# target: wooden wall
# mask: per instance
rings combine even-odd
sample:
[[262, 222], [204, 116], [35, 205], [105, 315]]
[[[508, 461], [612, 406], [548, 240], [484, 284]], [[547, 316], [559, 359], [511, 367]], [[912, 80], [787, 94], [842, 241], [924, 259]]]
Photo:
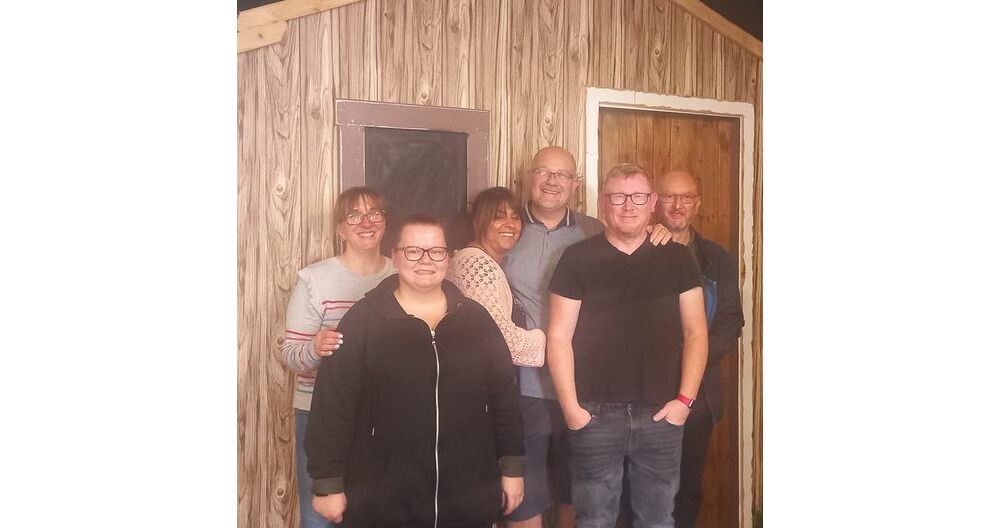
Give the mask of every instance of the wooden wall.
[[[760, 183], [761, 59], [668, 0], [368, 0], [289, 21], [282, 43], [238, 54], [238, 522], [241, 527], [288, 527], [297, 525], [293, 460], [294, 419], [291, 410], [292, 377], [279, 360], [285, 306], [297, 269], [335, 254], [336, 243], [331, 223], [332, 201], [338, 192], [338, 142], [334, 122], [334, 98], [347, 98], [485, 109], [491, 111], [490, 181], [511, 186], [540, 146], [565, 145], [583, 163], [585, 87], [592, 86], [754, 103], [756, 110], [755, 268], [760, 270]], [[760, 366], [760, 295], [754, 301], [754, 352]], [[760, 457], [754, 460], [755, 504], [761, 504]], [[582, 189], [575, 205], [584, 204]]]

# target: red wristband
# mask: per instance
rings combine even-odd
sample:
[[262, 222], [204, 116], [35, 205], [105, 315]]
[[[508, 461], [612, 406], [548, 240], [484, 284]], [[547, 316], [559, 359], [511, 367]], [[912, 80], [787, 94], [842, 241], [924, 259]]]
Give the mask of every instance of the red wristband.
[[690, 408], [694, 405], [695, 399], [686, 396], [682, 394], [678, 393], [676, 399]]

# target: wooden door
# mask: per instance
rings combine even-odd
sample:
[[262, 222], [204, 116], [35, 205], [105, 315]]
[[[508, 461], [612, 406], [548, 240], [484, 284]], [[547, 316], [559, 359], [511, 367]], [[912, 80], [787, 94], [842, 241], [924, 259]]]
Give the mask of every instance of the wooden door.
[[[736, 118], [625, 109], [601, 108], [599, 116], [599, 189], [603, 184], [603, 176], [616, 164], [630, 162], [640, 165], [654, 178], [670, 169], [685, 169], [702, 179], [702, 205], [694, 226], [703, 236], [721, 245], [733, 255], [738, 255], [739, 143], [739, 123]], [[708, 452], [704, 476], [704, 496], [697, 528], [729, 528], [738, 526], [739, 475], [738, 470], [738, 360], [735, 354], [729, 354], [722, 360], [721, 367], [724, 387], [725, 413], [714, 429]]]

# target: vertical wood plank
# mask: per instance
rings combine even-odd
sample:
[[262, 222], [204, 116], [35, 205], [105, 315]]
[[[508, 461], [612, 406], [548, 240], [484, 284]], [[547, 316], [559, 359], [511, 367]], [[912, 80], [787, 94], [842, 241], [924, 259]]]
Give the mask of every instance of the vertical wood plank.
[[694, 74], [696, 82], [695, 96], [705, 98], [714, 98], [716, 82], [715, 74], [716, 72], [713, 42], [717, 33], [708, 26], [702, 23], [697, 25], [697, 30], [695, 34], [696, 41], [695, 50], [695, 70]]
[[599, 156], [598, 160], [599, 174], [598, 173], [599, 189], [605, 176], [612, 166], [616, 164], [619, 157], [618, 143], [620, 124], [619, 114], [615, 110], [606, 108], [599, 111], [599, 126], [598, 130]]
[[284, 312], [296, 272], [302, 265], [300, 243], [300, 187], [301, 165], [300, 149], [302, 90], [300, 71], [299, 38], [300, 18], [289, 22], [286, 40], [265, 50], [265, 82], [267, 89], [267, 103], [263, 128], [269, 132], [262, 189], [264, 219], [257, 234], [266, 242], [264, 258], [265, 278], [273, 280], [273, 288], [264, 284], [258, 290], [257, 309], [261, 316], [262, 332], [257, 341], [261, 351], [258, 393], [266, 396], [262, 412], [266, 417], [266, 425], [259, 433], [267, 449], [260, 455], [265, 455], [264, 487], [267, 497], [266, 519], [269, 526], [283, 526], [291, 522], [295, 494], [293, 486], [294, 450], [294, 426], [291, 406], [292, 390], [292, 375], [280, 360], [280, 346], [284, 328]]
[[511, 73], [515, 59], [513, 35], [511, 31], [512, 11], [510, 0], [498, 0], [496, 8], [497, 28], [495, 86], [494, 96], [497, 134], [495, 147], [498, 183], [502, 181], [510, 182], [520, 178], [516, 163], [512, 158], [513, 148], [512, 136], [516, 135], [512, 129], [512, 106], [510, 94], [512, 90]]
[[647, 33], [649, 41], [649, 63], [647, 71], [647, 80], [646, 91], [654, 93], [666, 93], [668, 85], [669, 47], [668, 35], [669, 23], [669, 0], [648, 0], [645, 12], [648, 19]]
[[655, 138], [653, 155], [658, 170], [653, 177], [658, 177], [667, 171], [675, 168], [674, 161], [670, 155], [671, 135], [672, 129], [671, 119], [669, 114], [665, 114], [654, 120], [654, 136]]
[[441, 23], [444, 13], [443, 0], [410, 0], [415, 9], [413, 18], [416, 24], [415, 28], [417, 41], [414, 47], [416, 54], [415, 104], [420, 104], [441, 106], [443, 101], [442, 70], [442, 61], [443, 37], [441, 29]]
[[755, 273], [754, 280], [754, 290], [756, 294], [752, 304], [754, 325], [750, 330], [753, 334], [754, 383], [754, 404], [753, 429], [755, 433], [754, 441], [752, 503], [756, 509], [762, 509], [762, 452], [762, 363], [762, 279], [762, 164], [763, 157], [762, 146], [762, 88], [762, 60], [758, 60], [756, 65], [755, 90], [755, 174], [757, 175], [754, 188], [754, 227], [753, 256]]
[[470, 90], [471, 7], [470, 0], [447, 0], [446, 9], [446, 24], [443, 30], [444, 40], [444, 72], [442, 78], [443, 83], [441, 87], [443, 106], [470, 108], [471, 95]]
[[406, 88], [404, 81], [407, 70], [407, 53], [411, 51], [405, 39], [406, 0], [382, 0], [380, 16], [378, 23], [380, 44], [379, 49], [381, 54], [380, 65], [383, 70], [381, 74], [381, 101], [390, 102], [404, 102], [403, 94]]
[[691, 96], [694, 88], [693, 69], [692, 36], [694, 20], [691, 14], [672, 4], [671, 37], [671, 79], [670, 88], [672, 95]]
[[724, 245], [733, 226], [729, 226], [730, 214], [728, 206], [722, 207], [720, 201], [730, 190], [731, 184], [728, 180], [728, 172], [724, 173], [720, 172], [723, 167], [729, 168], [729, 160], [721, 160], [720, 143], [727, 140], [720, 135], [727, 129], [724, 119], [717, 118], [709, 119], [703, 118], [699, 120], [699, 138], [704, 138], [696, 143], [700, 167], [693, 173], [702, 180], [702, 206], [696, 227], [709, 239]]
[[381, 71], [380, 62], [381, 54], [380, 47], [381, 43], [378, 34], [378, 30], [381, 17], [381, 0], [367, 0], [362, 3], [364, 10], [363, 37], [364, 41], [363, 54], [363, 62], [365, 66], [366, 86], [366, 93], [365, 98], [369, 100], [379, 100], [381, 93]]
[[713, 35], [712, 46], [714, 75], [713, 90], [713, 97], [719, 100], [723, 100], [724, 92], [723, 86], [724, 82], [724, 72], [725, 58], [723, 50], [723, 38], [717, 31]]
[[611, 45], [610, 49], [612, 61], [610, 65], [611, 75], [611, 86], [617, 89], [625, 89], [626, 84], [625, 73], [625, 56], [626, 50], [625, 19], [625, 7], [624, 0], [610, 0], [611, 6], [610, 30], [611, 40]]
[[608, 0], [594, 0], [591, 11], [587, 14], [590, 20], [591, 36], [589, 44], [589, 54], [590, 60], [588, 76], [589, 85], [597, 87], [604, 87], [609, 88], [614, 87], [613, 78], [614, 59], [612, 31], [613, 27], [611, 23], [614, 3]]
[[334, 104], [332, 26], [331, 11], [326, 11], [302, 19], [301, 28], [302, 54], [302, 75], [304, 86], [304, 102], [302, 117], [302, 158], [303, 162], [301, 191], [302, 209], [302, 261], [305, 266], [334, 255], [332, 213], [334, 199], [333, 164], [334, 130]]
[[623, 86], [629, 86], [638, 91], [649, 92], [647, 69], [651, 59], [650, 40], [647, 28], [650, 6], [647, 0], [623, 0], [622, 8]]
[[[333, 91], [332, 96], [334, 101], [338, 98], [347, 98], [347, 81], [343, 66], [342, 56], [347, 53], [345, 39], [342, 29], [346, 12], [342, 9], [329, 10], [330, 16], [331, 71], [329, 81]], [[339, 196], [342, 191], [340, 172], [340, 137], [336, 125], [333, 126], [331, 162], [332, 168], [331, 197]], [[328, 245], [332, 246], [333, 254], [340, 254], [341, 242], [332, 224], [332, 209], [329, 218], [330, 239], [324, 239], [324, 246]], [[333, 123], [336, 123], [336, 105], [333, 104], [332, 109]], [[324, 256], [333, 256], [326, 253]]]
[[368, 99], [368, 90], [369, 80], [365, 58], [365, 47], [364, 28], [366, 3], [360, 2], [338, 8], [334, 19], [338, 24], [337, 33], [339, 44], [338, 54], [340, 85], [342, 97], [354, 99]]
[[507, 151], [506, 130], [500, 126], [506, 121], [507, 61], [507, 53], [506, 44], [501, 48], [501, 42], [507, 42], [506, 30], [501, 28], [502, 23], [506, 27], [507, 17], [500, 14], [506, 12], [506, 5], [501, 2], [477, 2], [471, 3], [470, 68], [470, 88], [472, 96], [471, 108], [490, 110], [489, 175], [490, 185], [511, 186], [511, 176], [506, 170], [506, 156], [502, 157], [504, 165], [501, 169], [501, 153]]
[[636, 113], [635, 124], [636, 128], [635, 133], [635, 137], [636, 153], [635, 162], [647, 170], [651, 179], [655, 179], [655, 175], [657, 174], [658, 166], [655, 156], [655, 147], [657, 139], [655, 135], [655, 122], [657, 115], [652, 112], [645, 111]]
[[511, 0], [509, 16], [512, 20], [509, 26], [510, 40], [509, 90], [507, 96], [509, 100], [509, 128], [506, 129], [510, 136], [510, 168], [522, 180], [537, 144], [537, 128], [533, 126], [535, 122], [536, 95], [533, 91], [532, 76], [534, 69], [535, 42], [538, 20], [537, 14], [538, 0]]
[[695, 123], [690, 119], [685, 116], [674, 114], [671, 122], [670, 145], [669, 149], [672, 168], [692, 171], [696, 170], [696, 159], [693, 152], [693, 142], [696, 135]]
[[237, 427], [238, 485], [237, 524], [242, 527], [255, 525], [258, 516], [261, 475], [259, 452], [257, 445], [258, 415], [256, 411], [255, 349], [252, 345], [256, 328], [256, 289], [259, 272], [259, 239], [256, 235], [258, 203], [261, 194], [256, 188], [260, 173], [258, 150], [264, 146], [258, 144], [257, 137], [262, 128], [258, 121], [258, 80], [263, 50], [255, 50], [250, 52], [239, 54], [237, 60], [237, 126], [238, 130], [237, 217], [237, 308], [237, 353]]
[[[564, 80], [562, 97], [563, 109], [563, 146], [573, 154], [577, 161], [578, 173], [584, 179], [583, 168], [585, 156], [586, 132], [586, 114], [585, 110], [587, 77], [590, 65], [589, 42], [591, 37], [590, 14], [593, 8], [591, 0], [581, 0], [576, 2], [570, 1], [565, 4], [565, 21], [567, 36], [567, 53], [563, 71]], [[579, 211], [586, 202], [585, 185], [579, 185], [570, 206]]]
[[560, 96], [563, 92], [563, 77], [562, 73], [566, 42], [566, 36], [562, 0], [541, 0], [538, 5], [538, 23], [537, 30], [538, 42], [535, 67], [532, 71], [532, 76], [536, 90], [534, 100], [539, 103], [535, 116], [538, 138], [535, 142], [535, 149], [547, 146], [564, 144], [563, 134]]

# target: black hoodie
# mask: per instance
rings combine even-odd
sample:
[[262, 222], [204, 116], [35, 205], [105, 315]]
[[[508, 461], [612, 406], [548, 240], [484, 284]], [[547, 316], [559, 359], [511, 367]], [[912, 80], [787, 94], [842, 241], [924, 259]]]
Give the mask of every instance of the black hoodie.
[[502, 510], [500, 475], [521, 476], [523, 469], [522, 426], [514, 368], [507, 345], [492, 318], [483, 307], [462, 295], [448, 280], [442, 284], [448, 303], [448, 312], [432, 334], [424, 320], [407, 315], [392, 294], [400, 282], [397, 274], [379, 284], [345, 314], [338, 329], [345, 337], [340, 349], [322, 361], [316, 378], [305, 443], [314, 494], [346, 492], [348, 502], [344, 520], [347, 526], [382, 527], [437, 526], [441, 528], [489, 524]]

